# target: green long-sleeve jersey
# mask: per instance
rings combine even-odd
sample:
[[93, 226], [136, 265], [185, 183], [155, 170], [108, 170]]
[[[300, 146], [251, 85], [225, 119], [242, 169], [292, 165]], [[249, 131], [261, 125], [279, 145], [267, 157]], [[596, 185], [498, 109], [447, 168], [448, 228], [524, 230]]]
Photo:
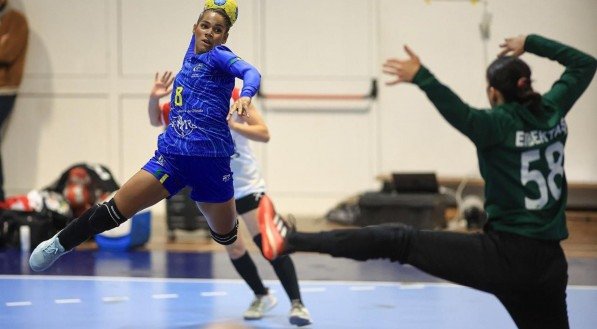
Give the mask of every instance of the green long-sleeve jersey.
[[485, 209], [488, 214], [488, 224], [492, 229], [545, 240], [561, 240], [568, 237], [565, 216], [567, 186], [564, 168], [564, 147], [568, 133], [565, 117], [572, 106], [589, 85], [595, 73], [597, 62], [593, 57], [566, 45], [535, 35], [529, 35], [525, 42], [525, 51], [554, 60], [565, 66], [565, 71], [548, 92], [542, 95], [543, 112], [535, 114], [521, 104], [513, 102], [498, 105], [491, 109], [475, 109], [465, 103], [450, 89], [438, 81], [428, 69], [421, 67], [412, 81], [420, 87], [445, 119], [454, 127], [468, 137], [476, 146], [480, 172], [485, 182]]

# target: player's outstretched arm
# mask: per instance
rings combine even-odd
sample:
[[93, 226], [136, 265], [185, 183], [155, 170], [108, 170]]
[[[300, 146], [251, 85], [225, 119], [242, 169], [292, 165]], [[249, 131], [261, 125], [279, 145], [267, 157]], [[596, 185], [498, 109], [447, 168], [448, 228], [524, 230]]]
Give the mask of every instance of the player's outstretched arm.
[[421, 66], [420, 60], [418, 56], [406, 45], [404, 47], [405, 52], [408, 54], [408, 58], [403, 60], [395, 58], [391, 58], [387, 60], [383, 65], [383, 72], [393, 77], [393, 79], [385, 83], [388, 85], [394, 85], [399, 83], [408, 82], [412, 82], [415, 76], [419, 70]]
[[393, 80], [388, 81], [386, 85], [393, 85], [401, 83], [411, 83], [415, 84], [422, 90], [444, 118], [454, 127], [468, 137], [479, 147], [483, 147], [491, 145], [497, 142], [497, 137], [502, 135], [495, 133], [500, 129], [499, 122], [493, 119], [487, 111], [480, 111], [471, 107], [465, 103], [449, 88], [440, 82], [421, 62], [419, 58], [412, 49], [405, 45], [404, 49], [408, 56], [406, 59], [390, 58], [383, 65], [383, 72], [393, 77]]
[[166, 71], [161, 74], [158, 72], [156, 72], [153, 86], [150, 92], [148, 106], [148, 114], [151, 125], [156, 127], [162, 125], [161, 116], [161, 111], [159, 103], [159, 100], [163, 97], [169, 94], [172, 90], [172, 85], [174, 77], [172, 71]]

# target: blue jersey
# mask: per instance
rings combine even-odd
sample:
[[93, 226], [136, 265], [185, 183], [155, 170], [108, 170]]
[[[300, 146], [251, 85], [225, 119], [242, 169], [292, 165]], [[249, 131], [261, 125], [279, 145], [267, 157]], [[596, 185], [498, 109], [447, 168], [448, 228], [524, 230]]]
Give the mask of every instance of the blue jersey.
[[257, 92], [260, 82], [260, 74], [255, 68], [238, 57], [227, 47], [220, 45], [207, 52], [200, 54], [194, 53], [195, 39], [193, 35], [181, 69], [174, 81], [171, 102], [170, 122], [165, 132], [158, 137], [158, 150], [165, 154], [198, 156], [205, 157], [224, 157], [231, 156], [234, 152], [234, 145], [226, 119], [229, 110], [230, 98], [235, 82], [236, 77], [243, 80], [243, 88], [241, 92], [241, 96], [253, 97]]

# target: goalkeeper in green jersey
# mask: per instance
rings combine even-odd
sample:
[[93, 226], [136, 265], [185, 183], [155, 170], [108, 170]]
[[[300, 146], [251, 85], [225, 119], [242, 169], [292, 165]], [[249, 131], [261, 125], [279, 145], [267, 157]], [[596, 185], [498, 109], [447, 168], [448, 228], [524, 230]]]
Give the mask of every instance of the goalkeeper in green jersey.
[[[506, 38], [498, 58], [487, 68], [487, 93], [492, 109], [488, 110], [474, 109], [465, 103], [426, 68], [412, 50], [405, 46], [408, 59], [388, 59], [383, 66], [384, 72], [396, 78], [389, 85], [405, 82], [416, 84], [426, 95], [445, 119], [474, 143], [477, 150], [480, 172], [485, 181], [485, 208], [489, 218], [483, 233], [473, 234], [418, 230], [406, 227], [372, 226], [359, 229], [348, 229], [314, 233], [297, 232], [293, 226], [276, 214], [266, 198], [262, 198], [263, 210], [259, 217], [263, 240], [262, 249], [267, 258], [298, 251], [317, 252], [359, 260], [384, 258], [412, 265], [428, 273], [447, 280], [493, 294], [501, 301], [519, 328], [569, 328], [566, 302], [567, 262], [559, 242], [568, 236], [565, 217], [567, 187], [564, 169], [564, 148], [568, 131], [565, 118], [571, 108], [589, 85], [595, 73], [597, 62], [592, 56], [555, 41], [535, 35]], [[532, 89], [530, 68], [518, 57], [526, 52], [557, 61], [567, 69], [547, 93], [540, 95]]]

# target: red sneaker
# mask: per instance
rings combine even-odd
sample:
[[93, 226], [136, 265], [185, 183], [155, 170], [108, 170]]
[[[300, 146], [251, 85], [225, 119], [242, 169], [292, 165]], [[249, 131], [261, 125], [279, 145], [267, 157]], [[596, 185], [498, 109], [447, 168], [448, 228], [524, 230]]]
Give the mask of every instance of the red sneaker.
[[260, 200], [257, 215], [259, 223], [260, 231], [262, 238], [262, 251], [266, 259], [272, 260], [283, 254], [285, 242], [285, 237], [289, 230], [289, 224], [280, 216], [276, 212], [273, 204], [268, 196], [264, 195]]

